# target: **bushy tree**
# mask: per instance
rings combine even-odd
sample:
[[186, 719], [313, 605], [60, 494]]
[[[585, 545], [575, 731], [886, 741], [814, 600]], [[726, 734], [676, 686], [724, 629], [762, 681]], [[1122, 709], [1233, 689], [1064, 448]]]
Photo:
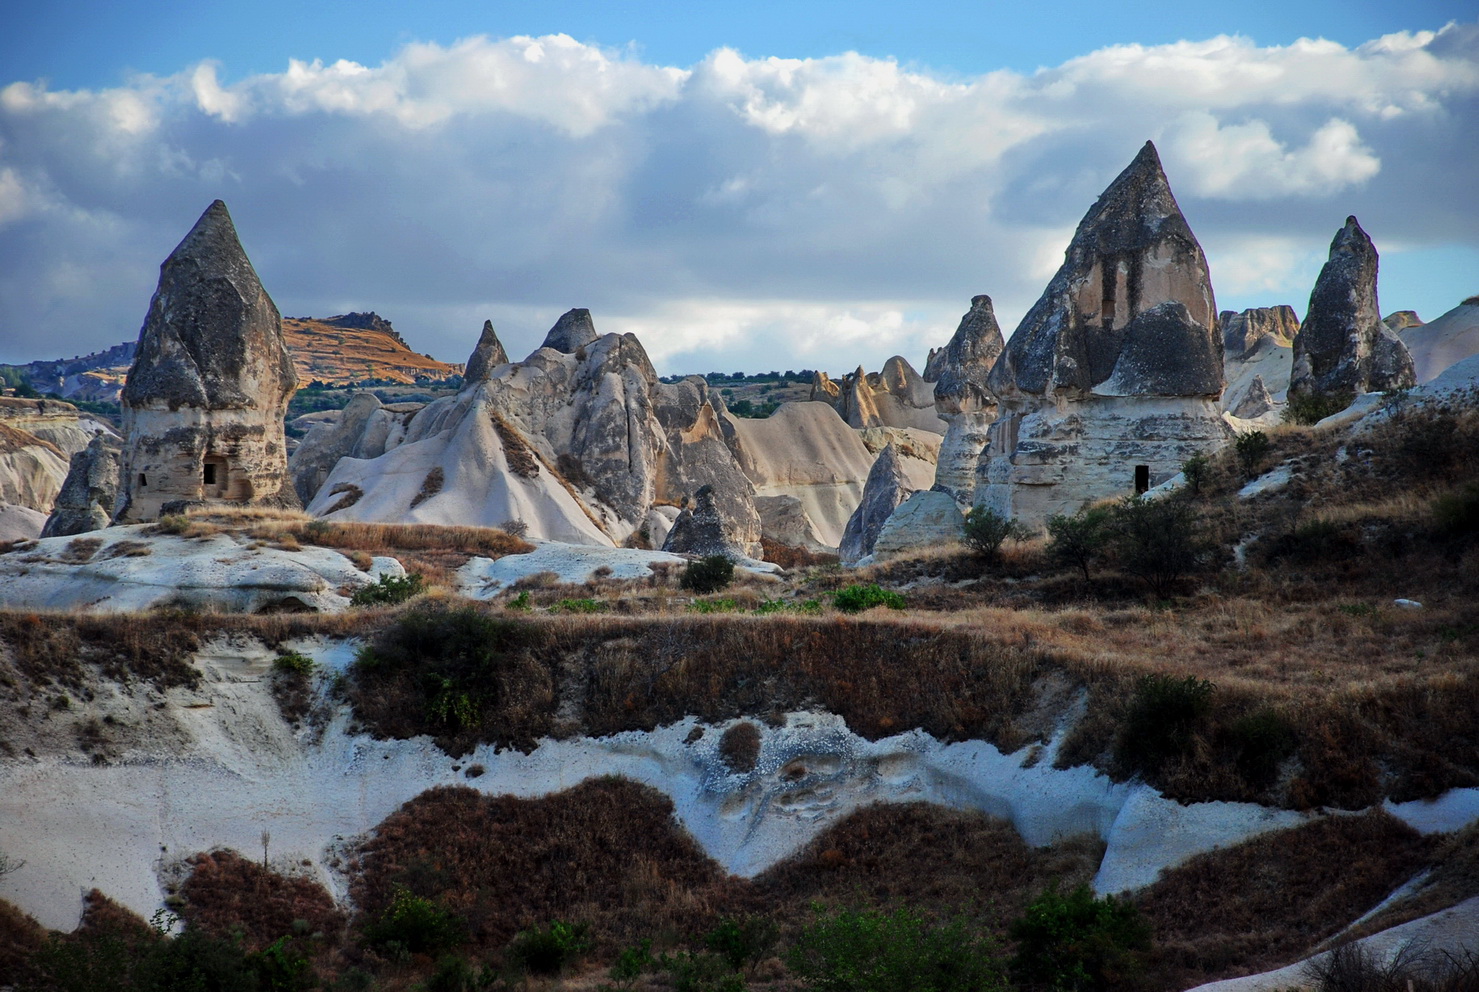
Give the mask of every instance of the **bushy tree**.
[[1251, 479], [1257, 476], [1261, 467], [1271, 448], [1271, 443], [1265, 432], [1254, 430], [1238, 434], [1234, 447], [1245, 479]]
[[1049, 517], [1046, 523], [1049, 536], [1047, 550], [1050, 558], [1061, 565], [1079, 568], [1088, 581], [1090, 565], [1104, 556], [1109, 541], [1111, 514], [1109, 507], [1083, 507], [1073, 515], [1056, 515]]
[[791, 950], [788, 964], [808, 988], [824, 992], [988, 992], [1005, 987], [994, 943], [958, 920], [940, 924], [931, 923], [912, 910], [903, 907], [892, 912], [843, 910], [831, 916], [821, 916], [801, 933]]
[[1002, 544], [1008, 539], [1020, 539], [1026, 536], [1025, 530], [1015, 521], [987, 507], [975, 506], [967, 513], [965, 520], [964, 543], [974, 551], [990, 560], [998, 559]]
[[689, 562], [686, 566], [680, 578], [680, 587], [702, 595], [719, 591], [729, 585], [733, 578], [734, 562], [724, 554], [714, 554]]
[[1150, 930], [1133, 904], [1111, 897], [1095, 898], [1087, 886], [1080, 886], [1065, 895], [1053, 888], [1041, 894], [1008, 929], [1019, 948], [1011, 963], [1011, 975], [1025, 988], [1055, 992], [1095, 992], [1124, 986], [1141, 965], [1141, 954], [1150, 947]]
[[1186, 497], [1178, 494], [1155, 499], [1128, 497], [1115, 507], [1112, 517], [1112, 543], [1118, 560], [1125, 571], [1143, 580], [1157, 597], [1165, 599], [1180, 578], [1200, 567], [1207, 555], [1198, 533], [1193, 508]]

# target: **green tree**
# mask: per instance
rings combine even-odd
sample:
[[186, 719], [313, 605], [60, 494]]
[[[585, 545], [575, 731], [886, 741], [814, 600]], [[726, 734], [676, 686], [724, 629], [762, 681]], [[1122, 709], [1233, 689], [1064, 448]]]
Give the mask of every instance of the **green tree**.
[[975, 552], [992, 561], [998, 559], [1002, 544], [1008, 539], [1021, 540], [1026, 534], [1025, 530], [1013, 520], [983, 506], [975, 506], [967, 514], [965, 518], [964, 543]]
[[1112, 517], [1112, 542], [1120, 565], [1127, 572], [1146, 582], [1156, 597], [1165, 599], [1181, 577], [1199, 568], [1207, 555], [1198, 536], [1193, 508], [1186, 497], [1177, 494], [1156, 499], [1128, 496], [1115, 507]]
[[1090, 575], [1090, 565], [1104, 556], [1109, 540], [1111, 513], [1109, 507], [1083, 507], [1072, 516], [1056, 515], [1049, 517], [1046, 523], [1049, 536], [1047, 551], [1052, 560], [1062, 565], [1079, 568], [1087, 582]]
[[1151, 931], [1132, 903], [1119, 901], [1113, 897], [1095, 898], [1086, 885], [1063, 895], [1053, 888], [1041, 894], [1009, 928], [1010, 935], [1019, 942], [1010, 967], [1012, 976], [1025, 988], [1053, 992], [1097, 992], [1121, 986], [1141, 968], [1143, 952], [1149, 949]]

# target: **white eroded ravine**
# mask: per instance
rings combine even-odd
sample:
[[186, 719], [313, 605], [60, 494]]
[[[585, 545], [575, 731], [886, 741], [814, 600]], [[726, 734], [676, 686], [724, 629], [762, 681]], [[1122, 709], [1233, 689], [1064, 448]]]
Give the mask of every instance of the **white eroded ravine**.
[[[764, 726], [758, 765], [750, 774], [731, 773], [718, 754], [724, 726], [702, 727], [693, 717], [647, 732], [543, 742], [529, 754], [486, 747], [452, 759], [426, 738], [382, 741], [348, 731], [349, 715], [341, 710], [320, 735], [292, 731], [280, 718], [264, 677], [275, 655], [255, 642], [217, 641], [205, 646], [196, 659], [207, 681], [200, 691], [171, 690], [166, 704], [183, 734], [137, 745], [112, 764], [96, 765], [46, 754], [0, 766], [0, 849], [27, 866], [0, 882], [0, 893], [51, 928], [75, 926], [84, 892], [94, 887], [148, 917], [164, 900], [160, 874], [189, 853], [221, 847], [257, 853], [268, 830], [273, 863], [311, 868], [342, 900], [345, 886], [333, 869], [343, 840], [370, 830], [401, 804], [435, 785], [465, 785], [486, 793], [534, 797], [561, 791], [594, 776], [619, 775], [656, 788], [672, 798], [678, 820], [716, 860], [733, 873], [752, 876], [782, 859], [855, 809], [872, 802], [920, 800], [978, 810], [1009, 820], [1030, 845], [1087, 832], [1105, 839], [1108, 848], [1094, 885], [1102, 893], [1137, 888], [1193, 854], [1307, 820], [1304, 814], [1237, 803], [1177, 804], [1140, 783], [1115, 783], [1090, 768], [1053, 769], [1055, 741], [1029, 761], [1027, 750], [1007, 755], [981, 740], [947, 743], [916, 730], [871, 742], [855, 734], [834, 713], [788, 713], [782, 727]], [[1476, 816], [1479, 790], [1466, 790], [1433, 802], [1388, 807], [1422, 830], [1451, 830]], [[311, 655], [327, 670], [342, 669], [353, 656], [353, 643], [314, 641], [285, 645]], [[482, 764], [485, 773], [469, 780], [466, 768]]]

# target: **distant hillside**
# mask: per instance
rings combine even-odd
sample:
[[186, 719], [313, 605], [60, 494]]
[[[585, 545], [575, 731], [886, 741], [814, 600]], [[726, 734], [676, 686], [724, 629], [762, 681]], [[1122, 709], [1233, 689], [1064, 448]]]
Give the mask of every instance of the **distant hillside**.
[[[369, 380], [407, 384], [443, 379], [462, 372], [463, 365], [445, 363], [412, 351], [388, 321], [372, 312], [347, 314], [326, 318], [284, 318], [283, 325], [287, 343], [292, 355], [301, 387], [316, 380], [329, 385], [345, 385]], [[67, 399], [117, 402], [135, 353], [136, 342], [125, 342], [106, 350], [74, 358], [34, 362], [12, 367], [27, 379], [38, 393], [55, 393]]]
[[301, 387], [315, 380], [332, 385], [341, 385], [370, 379], [406, 383], [441, 379], [462, 373], [463, 365], [445, 363], [412, 351], [388, 321], [371, 312], [347, 314], [328, 318], [283, 318], [283, 329]]

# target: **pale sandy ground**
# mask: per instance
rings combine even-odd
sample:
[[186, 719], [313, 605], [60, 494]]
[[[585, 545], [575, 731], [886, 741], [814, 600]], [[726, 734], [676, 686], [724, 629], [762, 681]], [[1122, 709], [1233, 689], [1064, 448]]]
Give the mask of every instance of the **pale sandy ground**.
[[[6, 728], [18, 751], [30, 745], [38, 756], [9, 761], [0, 771], [0, 850], [28, 864], [0, 883], [0, 898], [9, 898], [49, 927], [70, 928], [77, 922], [83, 893], [94, 886], [147, 917], [163, 902], [160, 876], [193, 852], [227, 846], [257, 857], [263, 831], [269, 831], [271, 860], [319, 876], [341, 900], [346, 888], [335, 870], [337, 850], [417, 794], [436, 785], [466, 785], [489, 794], [539, 796], [565, 789], [593, 776], [619, 774], [671, 796], [679, 822], [729, 871], [751, 876], [797, 850], [817, 833], [865, 803], [922, 800], [1003, 816], [1034, 846], [1077, 833], [1095, 833], [1109, 845], [1094, 887], [1102, 893], [1137, 888], [1193, 854], [1306, 820], [1302, 814], [1235, 803], [1177, 804], [1142, 784], [1115, 783], [1089, 768], [1053, 769], [1053, 745], [1029, 762], [1027, 751], [1005, 755], [982, 741], [943, 743], [918, 730], [870, 743], [854, 734], [832, 713], [792, 713], [780, 728], [763, 727], [760, 763], [752, 774], [731, 774], [717, 755], [720, 725], [688, 744], [693, 718], [651, 731], [541, 743], [530, 755], [484, 747], [458, 760], [445, 755], [426, 738], [382, 742], [349, 731], [341, 711], [316, 740], [312, 731], [293, 732], [279, 717], [265, 681], [273, 655], [253, 641], [216, 641], [197, 660], [208, 680], [200, 691], [172, 690], [161, 710], [142, 688], [101, 687], [86, 713], [145, 730], [118, 742], [110, 765], [84, 763], [65, 724]], [[1464, 790], [1432, 803], [1388, 807], [1422, 830], [1451, 830], [1479, 816], [1479, 790]], [[290, 645], [318, 659], [327, 675], [352, 661], [354, 643], [314, 641]], [[464, 772], [476, 762], [486, 773], [469, 780]]]

